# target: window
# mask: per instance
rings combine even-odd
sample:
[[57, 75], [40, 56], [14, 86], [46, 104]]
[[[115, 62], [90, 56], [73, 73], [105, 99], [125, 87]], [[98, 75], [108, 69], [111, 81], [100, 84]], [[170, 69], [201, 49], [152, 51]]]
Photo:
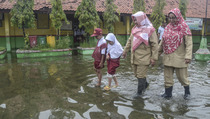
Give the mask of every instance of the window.
[[207, 29], [207, 32], [210, 33], [210, 19], [205, 20], [207, 21], [207, 27], [206, 25]]
[[49, 29], [49, 15], [47, 14], [37, 14], [37, 28], [40, 29]]
[[2, 27], [2, 22], [4, 18], [3, 13], [0, 13], [0, 27]]

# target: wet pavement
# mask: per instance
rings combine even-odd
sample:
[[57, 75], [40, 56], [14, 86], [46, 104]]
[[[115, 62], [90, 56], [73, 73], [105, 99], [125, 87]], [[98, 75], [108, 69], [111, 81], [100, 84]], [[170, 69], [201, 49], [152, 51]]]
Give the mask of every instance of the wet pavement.
[[160, 97], [164, 92], [163, 66], [161, 63], [161, 58], [154, 68], [150, 66], [147, 79], [150, 83], [149, 87], [141, 98], [137, 99], [133, 99], [132, 96], [136, 93], [137, 85], [137, 81], [133, 74], [130, 64], [130, 59], [129, 55], [126, 59], [121, 59], [121, 65], [117, 70], [117, 78], [119, 83], [119, 87], [113, 88], [109, 91], [104, 91], [103, 88], [108, 82], [106, 75], [107, 68], [103, 68], [103, 79], [101, 88], [95, 87], [97, 80], [96, 74], [93, 69], [93, 60], [90, 56], [75, 55], [77, 56], [39, 58], [27, 59], [23, 59], [9, 58], [0, 60], [0, 119], [209, 119], [210, 115], [210, 62], [199, 62], [193, 60], [189, 67], [189, 79], [191, 82], [190, 88], [191, 92], [191, 100], [183, 100], [184, 89], [178, 81], [174, 74], [175, 82], [173, 93], [173, 98], [170, 100], [166, 100]]

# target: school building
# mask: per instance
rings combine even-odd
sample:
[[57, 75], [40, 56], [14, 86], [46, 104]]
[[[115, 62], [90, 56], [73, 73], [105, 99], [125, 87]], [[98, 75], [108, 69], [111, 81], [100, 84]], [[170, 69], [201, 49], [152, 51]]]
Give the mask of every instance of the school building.
[[[193, 42], [199, 44], [202, 36], [205, 35], [208, 39], [208, 43], [210, 43], [210, 0], [189, 0], [188, 7], [186, 15], [188, 24], [192, 23], [191, 24], [191, 28], [193, 36]], [[24, 46], [24, 41], [22, 29], [16, 28], [18, 27], [11, 26], [10, 19], [11, 17], [9, 13], [15, 3], [14, 1], [10, 3], [10, 0], [0, 0], [0, 47], [6, 47], [8, 51], [15, 50]], [[56, 36], [56, 31], [51, 25], [51, 21], [49, 15], [51, 11], [51, 7], [50, 0], [34, 0], [34, 11], [36, 19], [36, 28], [26, 29], [26, 33], [27, 33], [31, 36], [37, 36], [37, 38], [46, 38], [46, 36]], [[130, 34], [131, 28], [131, 16], [133, 8], [133, 0], [114, 0], [114, 2], [117, 6], [117, 12], [121, 14], [119, 14], [119, 21], [114, 24], [115, 29], [114, 32], [117, 36], [119, 40], [124, 40], [126, 41]], [[70, 22], [68, 25], [64, 23], [61, 29], [61, 35], [66, 36], [67, 34], [71, 36], [72, 40], [76, 41], [78, 36], [81, 35], [81, 32], [78, 32], [78, 20], [74, 16], [76, 10], [79, 5], [83, 0], [64, 0], [62, 3], [63, 9], [66, 14], [67, 18]], [[100, 28], [102, 28], [104, 35], [108, 33], [107, 29], [104, 28], [103, 23], [103, 19], [102, 15], [105, 10], [105, 0], [96, 0], [96, 9], [102, 21], [100, 24]], [[165, 16], [171, 9], [179, 7], [179, 0], [166, 0], [167, 4], [164, 9]], [[146, 14], [149, 15], [152, 13], [152, 9], [155, 4], [155, 0], [145, 0], [146, 8]], [[206, 32], [204, 33], [204, 28]]]

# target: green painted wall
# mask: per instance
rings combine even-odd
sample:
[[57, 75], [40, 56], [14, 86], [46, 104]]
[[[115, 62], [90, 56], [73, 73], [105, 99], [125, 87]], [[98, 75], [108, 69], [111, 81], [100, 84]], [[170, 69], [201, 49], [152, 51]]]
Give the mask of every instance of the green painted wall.
[[0, 37], [0, 47], [5, 47], [6, 49], [6, 38], [4, 37]]
[[[23, 48], [25, 43], [24, 42], [24, 37], [10, 37], [11, 44], [11, 48], [14, 50], [21, 48]], [[6, 47], [6, 38], [4, 37], [0, 37], [0, 47]], [[45, 40], [45, 44], [46, 42], [46, 36], [38, 36], [37, 39], [37, 44], [39, 42], [40, 38], [44, 38]], [[70, 36], [71, 42], [70, 48], [72, 45], [73, 47], [73, 36]], [[61, 40], [62, 39], [66, 36], [61, 36]]]
[[[24, 41], [23, 37], [10, 37], [11, 44], [11, 48], [14, 49], [16, 49], [24, 47]], [[6, 37], [0, 37], [0, 47], [6, 47]]]
[[117, 40], [119, 41], [122, 46], [125, 46], [127, 42], [127, 40], [129, 37], [129, 35], [116, 35]]

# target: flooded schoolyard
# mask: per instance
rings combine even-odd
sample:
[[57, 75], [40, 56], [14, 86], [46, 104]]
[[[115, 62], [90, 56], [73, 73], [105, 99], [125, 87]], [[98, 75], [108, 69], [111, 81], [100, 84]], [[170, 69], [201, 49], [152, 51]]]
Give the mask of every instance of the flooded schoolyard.
[[193, 60], [189, 67], [189, 79], [191, 82], [191, 100], [183, 100], [184, 89], [180, 84], [174, 74], [175, 82], [173, 93], [173, 98], [170, 100], [166, 100], [160, 97], [164, 92], [163, 66], [161, 63], [161, 58], [155, 67], [150, 67], [147, 79], [150, 83], [149, 87], [141, 98], [137, 99], [133, 99], [132, 96], [136, 93], [137, 85], [137, 81], [133, 74], [130, 64], [130, 57], [121, 60], [121, 65], [117, 71], [117, 78], [119, 83], [119, 87], [110, 89], [112, 91], [104, 91], [103, 88], [108, 82], [106, 75], [106, 68], [103, 69], [103, 79], [101, 88], [95, 87], [97, 80], [96, 74], [93, 69], [93, 59], [88, 55], [74, 55], [76, 56], [39, 58], [25, 59], [17, 59], [10, 56], [3, 60], [0, 60], [0, 119], [209, 119], [210, 115], [210, 62], [200, 62]]

